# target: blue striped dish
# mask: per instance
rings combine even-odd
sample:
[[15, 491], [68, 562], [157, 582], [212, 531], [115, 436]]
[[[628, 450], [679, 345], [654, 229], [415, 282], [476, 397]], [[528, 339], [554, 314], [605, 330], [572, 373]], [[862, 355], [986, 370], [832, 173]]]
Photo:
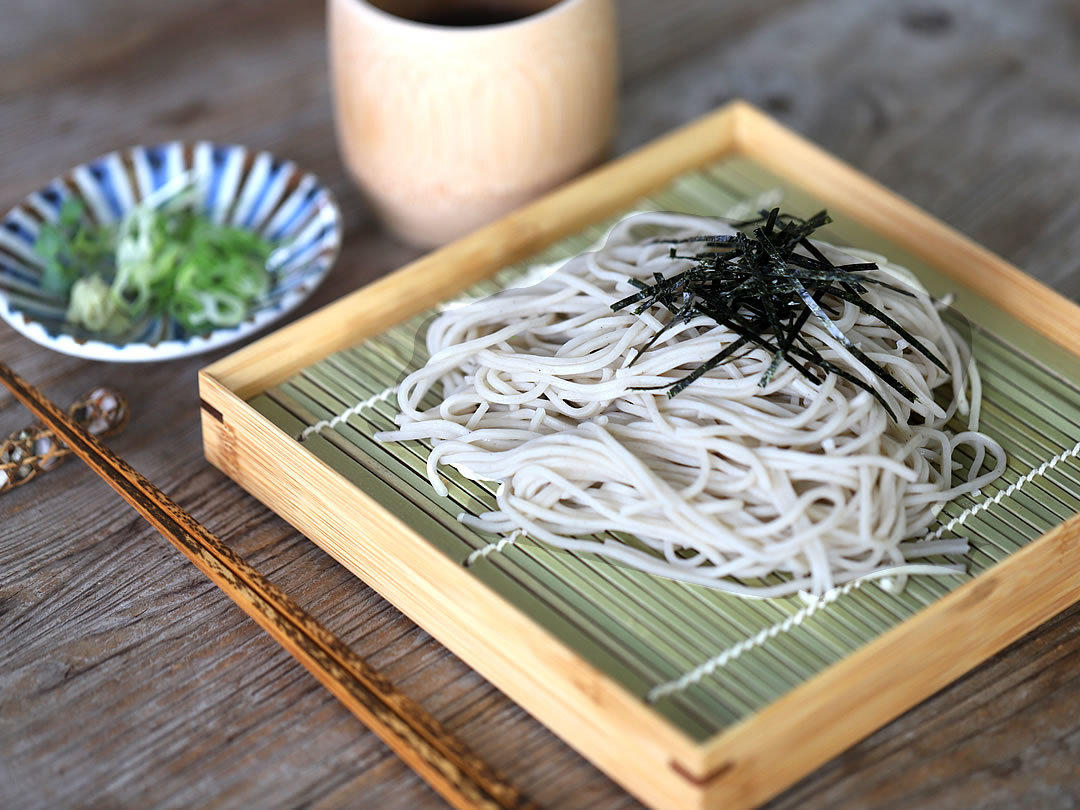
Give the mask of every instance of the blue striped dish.
[[[322, 281], [338, 255], [341, 238], [341, 216], [331, 193], [311, 174], [302, 172], [294, 163], [235, 145], [172, 142], [114, 152], [79, 166], [30, 195], [0, 220], [0, 317], [25, 336], [42, 345], [67, 354], [99, 360], [129, 362], [169, 359], [208, 351], [242, 339], [277, 320], [302, 303]], [[83, 201], [90, 216], [103, 225], [117, 222], [139, 201], [174, 178], [195, 169], [203, 209], [211, 220], [257, 231], [279, 247], [269, 292], [255, 304], [248, 318], [238, 326], [191, 335], [169, 317], [147, 316], [120, 339], [89, 333], [65, 322], [66, 301], [41, 290], [41, 264], [33, 248], [41, 222], [55, 220], [65, 199], [74, 196]]]

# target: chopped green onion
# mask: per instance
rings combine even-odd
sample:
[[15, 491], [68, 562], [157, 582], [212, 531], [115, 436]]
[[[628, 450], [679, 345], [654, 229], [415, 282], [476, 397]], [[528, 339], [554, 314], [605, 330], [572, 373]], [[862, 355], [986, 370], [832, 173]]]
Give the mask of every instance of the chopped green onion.
[[259, 235], [237, 227], [216, 224], [194, 209], [196, 184], [184, 176], [133, 208], [115, 228], [91, 223], [83, 203], [71, 197], [62, 205], [57, 221], [41, 226], [34, 248], [43, 261], [42, 287], [51, 294], [68, 296], [67, 321], [86, 330], [119, 336], [145, 316], [162, 315], [173, 318], [191, 333], [238, 325], [270, 287], [270, 272], [267, 265], [273, 246]]

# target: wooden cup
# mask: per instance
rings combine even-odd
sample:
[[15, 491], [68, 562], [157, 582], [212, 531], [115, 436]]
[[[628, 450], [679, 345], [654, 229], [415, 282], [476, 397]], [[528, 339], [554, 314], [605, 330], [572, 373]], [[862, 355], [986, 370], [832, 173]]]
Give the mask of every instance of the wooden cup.
[[603, 160], [610, 151], [614, 132], [617, 72], [614, 0], [564, 0], [552, 3], [507, 0], [486, 4], [505, 12], [527, 15], [507, 23], [461, 27], [412, 21], [448, 14], [449, 0], [328, 0], [330, 56], [338, 139], [348, 171], [370, 199], [383, 223], [401, 239], [419, 246], [443, 244], [502, 215]]

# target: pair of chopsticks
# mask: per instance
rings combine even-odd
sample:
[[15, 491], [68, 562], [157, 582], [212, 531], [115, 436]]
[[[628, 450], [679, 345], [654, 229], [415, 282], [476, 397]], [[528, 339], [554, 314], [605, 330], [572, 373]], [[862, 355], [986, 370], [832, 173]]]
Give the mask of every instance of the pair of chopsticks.
[[77, 456], [86, 463], [324, 685], [435, 790], [455, 808], [534, 808], [531, 802], [446, 730], [416, 702], [409, 698], [285, 594], [171, 500], [165, 494], [76, 423], [35, 388], [0, 363], [0, 381]]

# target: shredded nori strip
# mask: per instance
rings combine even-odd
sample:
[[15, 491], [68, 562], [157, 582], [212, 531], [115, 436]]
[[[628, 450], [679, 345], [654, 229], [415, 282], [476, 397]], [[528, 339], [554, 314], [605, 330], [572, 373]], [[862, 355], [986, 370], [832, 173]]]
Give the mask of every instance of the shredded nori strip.
[[[784, 361], [814, 383], [822, 382], [810, 367], [833, 373], [869, 392], [896, 418], [879, 392], [863, 380], [826, 360], [800, 333], [811, 317], [886, 384], [911, 402], [916, 399], [911, 390], [852, 343], [832, 319], [840, 302], [848, 302], [877, 319], [941, 369], [947, 370], [941, 360], [901, 325], [861, 296], [872, 283], [910, 296], [911, 292], [864, 274], [878, 266], [870, 262], [834, 265], [809, 239], [816, 230], [832, 221], [824, 209], [806, 220], [774, 208], [751, 220], [732, 224], [740, 231], [732, 235], [703, 235], [674, 239], [659, 239], [655, 242], [670, 245], [670, 258], [691, 261], [693, 266], [668, 278], [655, 272], [653, 285], [633, 278], [629, 283], [639, 291], [611, 305], [613, 312], [632, 306], [637, 315], [658, 304], [672, 313], [669, 321], [632, 357], [631, 366], [672, 327], [704, 315], [736, 333], [740, 337], [678, 381], [648, 388], [666, 388], [670, 398], [743, 348], [758, 346], [772, 353], [771, 363], [758, 382], [766, 388]], [[677, 244], [700, 252], [680, 253]]]

